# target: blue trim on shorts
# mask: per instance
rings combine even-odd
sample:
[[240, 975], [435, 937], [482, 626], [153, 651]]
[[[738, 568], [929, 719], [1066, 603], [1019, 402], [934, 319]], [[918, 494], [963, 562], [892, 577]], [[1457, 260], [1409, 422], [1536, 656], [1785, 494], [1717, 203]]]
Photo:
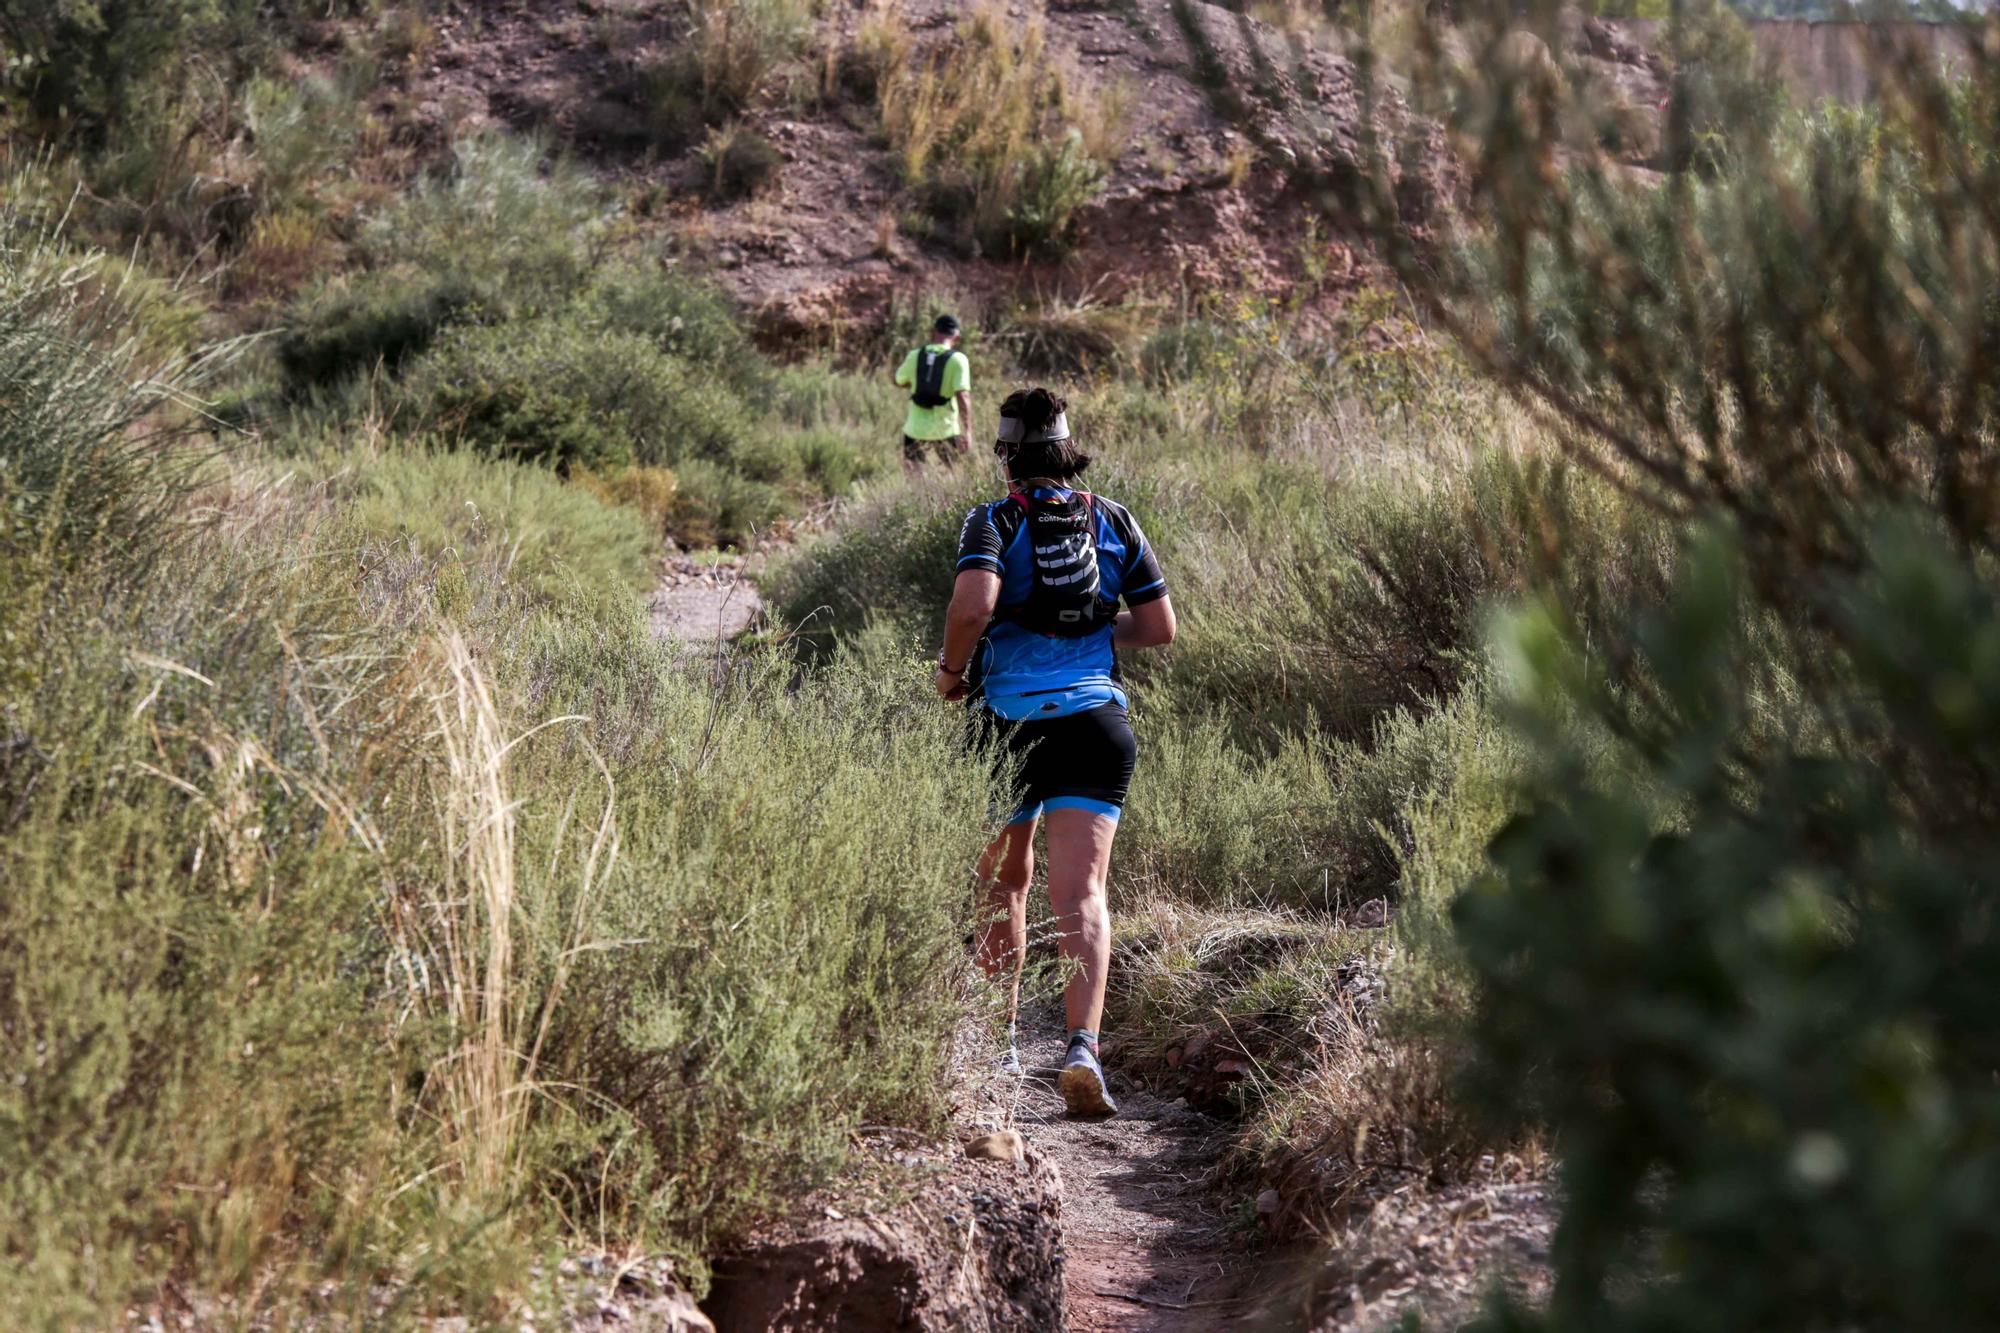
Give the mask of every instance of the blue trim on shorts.
[[1007, 820], [1006, 825], [1010, 827], [1021, 824], [1030, 823], [1039, 818], [1043, 811], [1044, 807], [1041, 801], [1019, 807]]
[[1121, 817], [1121, 807], [1112, 803], [1085, 797], [1059, 796], [1048, 799], [1042, 807], [1049, 811], [1068, 809], [1084, 810], [1110, 819], [1116, 822]]

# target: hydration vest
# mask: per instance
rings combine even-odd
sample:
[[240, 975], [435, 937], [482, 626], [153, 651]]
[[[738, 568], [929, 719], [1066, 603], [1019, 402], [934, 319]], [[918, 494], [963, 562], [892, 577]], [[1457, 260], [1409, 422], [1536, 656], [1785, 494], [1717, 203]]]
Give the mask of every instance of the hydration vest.
[[1074, 638], [1087, 636], [1108, 623], [1108, 609], [1101, 599], [1095, 496], [1078, 490], [1064, 499], [1038, 498], [1017, 491], [1008, 498], [1023, 509], [1034, 573], [1026, 601], [998, 609], [999, 617], [1047, 637]]
[[933, 409], [944, 406], [950, 401], [942, 392], [945, 375], [954, 351], [948, 348], [928, 345], [918, 350], [911, 400], [918, 408]]

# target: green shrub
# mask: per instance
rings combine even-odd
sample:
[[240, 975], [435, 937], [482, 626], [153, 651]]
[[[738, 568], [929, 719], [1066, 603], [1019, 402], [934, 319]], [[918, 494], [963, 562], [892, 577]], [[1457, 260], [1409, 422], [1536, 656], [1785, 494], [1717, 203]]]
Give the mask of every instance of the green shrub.
[[458, 142], [449, 171], [422, 180], [365, 224], [358, 248], [361, 271], [335, 274], [297, 297], [278, 344], [279, 361], [293, 394], [329, 388], [380, 365], [394, 372], [452, 324], [538, 318], [564, 308], [584, 290], [596, 263], [588, 235], [606, 207], [593, 181], [561, 163], [544, 169], [543, 153], [535, 143], [487, 136]]
[[[1850, 654], [1825, 659], [1815, 705], [1831, 717], [1877, 718], [1879, 751], [1745, 745], [1769, 676], [1747, 569], [1734, 543], [1710, 539], [1691, 562], [1670, 608], [1636, 623], [1632, 639], [1658, 689], [1642, 700], [1609, 692], [1548, 612], [1516, 622], [1511, 643], [1526, 731], [1539, 742], [1527, 809], [1492, 845], [1496, 872], [1459, 901], [1455, 919], [1477, 989], [1481, 1086], [1494, 1106], [1547, 1123], [1562, 1143], [1565, 1208], [1556, 1243], [1557, 1292], [1546, 1313], [1512, 1312], [1495, 1325], [1513, 1328], [1894, 1328], [1971, 1326], [1993, 1305], [2000, 1234], [1986, 1201], [2000, 1172], [1992, 1058], [1997, 1033], [1984, 982], [2000, 959], [2000, 939], [1986, 926], [1995, 893], [1981, 787], [2000, 769], [2000, 700], [1982, 663], [2000, 641], [2000, 609], [1989, 574], [1939, 539], [1931, 521], [1879, 526], [1868, 565], [1826, 588]], [[1607, 735], [1642, 787], [1596, 775], [1578, 736]]]
[[489, 294], [491, 317], [521, 317], [560, 308], [582, 289], [595, 260], [590, 241], [610, 210], [600, 186], [585, 172], [567, 163], [548, 160], [545, 150], [535, 141], [488, 134], [455, 142], [449, 169], [421, 178], [411, 190], [365, 222], [360, 239], [360, 256], [372, 270], [408, 264], [434, 280], [448, 275], [463, 281], [477, 280]]
[[677, 466], [679, 485], [670, 526], [673, 535], [683, 546], [748, 545], [755, 534], [766, 531], [787, 508], [783, 493], [768, 482], [755, 480], [738, 471], [704, 459], [691, 459]]
[[1106, 168], [1084, 150], [1082, 132], [1072, 125], [1053, 144], [1045, 142], [1034, 147], [1019, 169], [1018, 197], [1006, 214], [1006, 238], [1018, 249], [1031, 253], [1043, 253], [1058, 249], [1067, 238], [1075, 215], [1101, 191]]
[[599, 906], [603, 937], [632, 942], [581, 959], [572, 1002], [550, 1036], [551, 1065], [620, 1111], [642, 1153], [636, 1159], [615, 1140], [568, 1172], [577, 1206], [654, 1218], [653, 1226], [696, 1242], [725, 1235], [829, 1172], [844, 1152], [847, 1127], [885, 1115], [900, 1123], [938, 1123], [965, 917], [963, 874], [983, 836], [982, 794], [969, 797], [949, 720], [916, 699], [914, 677], [896, 691], [851, 670], [796, 691], [783, 658], [749, 664], [705, 686], [677, 672], [635, 629], [624, 638], [581, 625], [550, 631], [530, 664], [531, 689], [554, 711], [604, 713], [599, 733], [620, 788], [621, 865]]
[[768, 370], [745, 332], [738, 306], [728, 295], [708, 281], [664, 265], [612, 265], [593, 279], [588, 300], [610, 329], [646, 336], [665, 352], [708, 369], [709, 374], [749, 394], [763, 387]]
[[489, 307], [499, 295], [465, 273], [434, 273], [401, 265], [354, 278], [334, 278], [300, 301], [277, 343], [278, 361], [293, 391], [330, 387], [351, 376], [381, 368], [395, 373], [408, 357], [427, 348], [445, 326]]
[[396, 392], [393, 409], [406, 429], [423, 429], [496, 456], [567, 466], [576, 462], [599, 470], [628, 463], [675, 464], [694, 459], [729, 460], [742, 448], [747, 428], [737, 398], [637, 334], [612, 332], [575, 316], [454, 330], [426, 355], [409, 366]]
[[7, 407], [0, 419], [0, 543], [34, 549], [60, 560], [113, 552], [135, 561], [159, 547], [174, 527], [177, 503], [190, 481], [188, 453], [174, 446], [179, 433], [172, 412], [201, 368], [178, 359], [148, 360], [143, 343], [131, 341], [133, 313], [127, 297], [147, 295], [145, 287], [103, 281], [104, 264], [88, 258], [81, 264], [54, 242], [0, 225], [0, 399]]
[[1201, 904], [1257, 903], [1332, 913], [1378, 898], [1398, 899], [1406, 860], [1414, 849], [1413, 817], [1450, 804], [1458, 773], [1472, 751], [1495, 742], [1494, 727], [1477, 690], [1468, 689], [1426, 715], [1400, 710], [1385, 717], [1367, 746], [1306, 734], [1285, 736], [1267, 756], [1246, 752], [1232, 739], [1232, 728], [1220, 718], [1196, 719], [1142, 706], [1134, 716], [1145, 756], [1121, 830], [1121, 879]]
[[325, 483], [344, 504], [353, 526], [364, 538], [402, 543], [439, 569], [448, 564], [481, 572], [477, 591], [495, 595], [510, 584], [555, 598], [575, 587], [606, 597], [648, 586], [653, 575], [649, 526], [639, 511], [605, 503], [580, 486], [566, 485], [550, 471], [462, 452], [424, 452], [412, 447], [370, 458], [325, 458], [318, 466], [339, 468]]
[[961, 480], [944, 497], [932, 492], [892, 493], [871, 500], [850, 522], [841, 536], [813, 544], [775, 573], [769, 589], [783, 619], [800, 627], [804, 642], [820, 652], [829, 652], [838, 640], [879, 622], [891, 626], [898, 641], [929, 638], [951, 594], [956, 542], [965, 511], [981, 497], [969, 480]]
[[810, 480], [821, 494], [839, 496], [850, 492], [860, 483], [884, 472], [889, 450], [886, 442], [878, 434], [871, 440], [859, 443], [851, 432], [806, 430], [782, 437], [786, 448], [794, 454], [805, 478]]

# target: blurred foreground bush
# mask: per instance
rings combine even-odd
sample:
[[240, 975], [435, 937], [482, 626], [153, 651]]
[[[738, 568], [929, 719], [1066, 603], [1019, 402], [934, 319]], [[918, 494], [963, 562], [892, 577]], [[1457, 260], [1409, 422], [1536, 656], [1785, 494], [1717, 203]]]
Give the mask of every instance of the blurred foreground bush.
[[[1851, 673], [1813, 702], [1831, 714], [1877, 714], [1930, 765], [1925, 775], [1899, 774], [1864, 757], [1745, 745], [1772, 678], [1767, 646], [1748, 630], [1739, 551], [1715, 541], [1697, 555], [1671, 608], [1637, 627], [1656, 694], [1642, 724], [1547, 618], [1528, 612], [1511, 627], [1521, 722], [1541, 742], [1527, 810], [1494, 841], [1495, 874], [1457, 904], [1458, 932], [1477, 982], [1479, 1073], [1490, 1100], [1554, 1129], [1567, 1199], [1555, 1251], [1558, 1285], [1547, 1313], [1510, 1312], [1494, 1327], [1568, 1329], [1893, 1329], [1981, 1327], [2000, 1304], [2000, 1095], [2000, 1018], [1991, 990], [2000, 961], [1994, 824], [1984, 798], [2000, 770], [2000, 598], [1926, 523], [1881, 526], [1868, 567], [1833, 588], [1829, 608], [1854, 638]], [[1595, 777], [1578, 750], [1577, 710], [1618, 735], [1616, 756], [1638, 781]]]

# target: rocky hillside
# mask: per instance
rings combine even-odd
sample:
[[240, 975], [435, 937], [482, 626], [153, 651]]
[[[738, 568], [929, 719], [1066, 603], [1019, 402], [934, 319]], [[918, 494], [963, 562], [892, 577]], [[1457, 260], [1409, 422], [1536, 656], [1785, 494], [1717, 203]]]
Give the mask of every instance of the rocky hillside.
[[[894, 12], [842, 3], [812, 22], [794, 70], [765, 88], [729, 122], [732, 132], [759, 136], [776, 149], [772, 169], [736, 199], [715, 199], [711, 142], [657, 132], [657, 72], [688, 38], [683, 21], [642, 0], [585, 0], [575, 9], [527, 0], [464, 0], [441, 11], [430, 48], [386, 88], [435, 142], [482, 125], [542, 133], [629, 186], [636, 201], [676, 213], [676, 238], [756, 308], [767, 336], [812, 336], [881, 307], [895, 290], [1086, 292], [1113, 301], [1136, 285], [1167, 299], [1217, 290], [1277, 291], [1310, 269], [1328, 292], [1360, 277], [1355, 243], [1332, 228], [1305, 229], [1298, 205], [1337, 186], [1364, 161], [1361, 94], [1351, 62], [1220, 6], [1166, 0], [1009, 6], [1008, 21], [1041, 28], [1050, 60], [1070, 82], [1091, 91], [1119, 150], [1104, 162], [1101, 186], [1075, 216], [1066, 244], [1028, 255], [980, 254], [924, 234], [920, 206], [882, 132], [865, 61], [871, 26], [895, 21], [903, 59], [920, 65], [944, 52], [966, 7], [939, 0], [909, 0]], [[1409, 227], [1433, 226], [1448, 181], [1441, 146], [1432, 145], [1400, 185]], [[1400, 134], [1405, 120], [1399, 98], [1389, 93], [1385, 132]]]

